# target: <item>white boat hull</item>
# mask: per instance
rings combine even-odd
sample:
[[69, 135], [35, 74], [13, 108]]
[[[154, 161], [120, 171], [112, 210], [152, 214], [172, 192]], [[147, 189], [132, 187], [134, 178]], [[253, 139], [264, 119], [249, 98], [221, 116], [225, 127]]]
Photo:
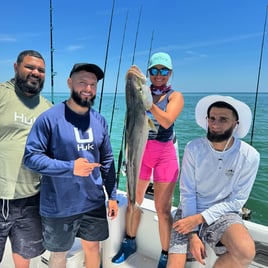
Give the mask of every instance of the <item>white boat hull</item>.
[[[137, 236], [137, 244], [138, 248], [137, 252], [128, 258], [126, 262], [120, 265], [113, 264], [111, 261], [112, 257], [117, 253], [124, 235], [125, 227], [125, 216], [127, 204], [127, 200], [126, 193], [119, 191], [118, 197], [119, 203], [119, 212], [118, 217], [114, 220], [109, 220], [110, 236], [107, 240], [101, 243], [102, 268], [111, 268], [115, 267], [126, 268], [156, 268], [161, 251], [161, 247], [158, 232], [158, 221], [155, 210], [153, 201], [149, 199], [145, 199], [142, 205], [143, 213]], [[248, 221], [244, 221], [254, 239], [257, 243], [256, 262], [254, 261], [250, 266], [250, 268], [268, 268], [268, 226], [258, 224]], [[77, 239], [69, 253], [67, 259], [67, 268], [83, 268], [84, 258], [79, 238]], [[214, 252], [208, 247], [207, 248], [208, 258], [206, 258], [206, 265], [204, 266], [196, 262], [187, 262], [186, 268], [211, 268], [216, 259]], [[31, 261], [31, 268], [47, 268], [49, 252], [45, 252], [43, 255], [36, 258]], [[13, 268], [10, 246], [9, 243], [6, 248], [5, 256], [1, 265], [1, 268]]]

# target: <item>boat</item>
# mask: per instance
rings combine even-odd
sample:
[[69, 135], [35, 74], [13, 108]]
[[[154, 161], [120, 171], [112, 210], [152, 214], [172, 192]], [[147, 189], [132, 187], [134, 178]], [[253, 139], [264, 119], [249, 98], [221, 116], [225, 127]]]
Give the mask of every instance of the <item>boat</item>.
[[[117, 253], [124, 235], [125, 227], [125, 217], [127, 205], [127, 193], [118, 189], [118, 202], [119, 208], [118, 217], [113, 220], [109, 220], [109, 230], [110, 234], [109, 238], [101, 243], [100, 251], [101, 255], [101, 268], [156, 268], [161, 250], [160, 241], [158, 231], [158, 220], [154, 205], [153, 197], [148, 194], [145, 199], [141, 207], [143, 212], [137, 235], [137, 252], [129, 257], [125, 262], [119, 265], [111, 262], [112, 257]], [[268, 268], [268, 226], [252, 222], [249, 220], [244, 220], [244, 222], [255, 242], [256, 246], [256, 255], [254, 260], [248, 268]], [[80, 240], [77, 238], [67, 256], [67, 268], [84, 268], [84, 256]], [[212, 268], [217, 257], [211, 249], [206, 245], [207, 254], [206, 265], [204, 266], [195, 261], [187, 261], [186, 268]], [[31, 260], [30, 268], [48, 268], [48, 264], [49, 252], [47, 251], [41, 255]], [[10, 245], [8, 241], [3, 260], [1, 264], [1, 268], [14, 268], [12, 260]], [[173, 213], [177, 207], [172, 207]]]

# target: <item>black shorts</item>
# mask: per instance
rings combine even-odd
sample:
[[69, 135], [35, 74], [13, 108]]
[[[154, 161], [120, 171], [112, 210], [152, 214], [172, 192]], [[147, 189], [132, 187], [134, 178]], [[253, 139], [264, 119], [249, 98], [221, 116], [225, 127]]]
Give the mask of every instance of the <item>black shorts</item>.
[[102, 241], [108, 238], [109, 234], [108, 228], [107, 213], [105, 203], [103, 206], [95, 210], [80, 214], [68, 217], [54, 218], [42, 217], [43, 234], [44, 240], [44, 245], [47, 250], [54, 252], [59, 252], [68, 251], [72, 246], [76, 237], [89, 241]]
[[42, 244], [42, 236], [41, 219], [39, 213], [39, 194], [31, 197], [13, 200], [6, 200], [0, 199], [0, 206], [1, 210], [0, 217], [0, 262], [2, 259], [3, 255], [7, 238], [9, 237], [11, 244], [12, 248], [12, 252], [20, 255], [26, 259], [30, 259], [40, 255], [44, 252], [44, 248]]

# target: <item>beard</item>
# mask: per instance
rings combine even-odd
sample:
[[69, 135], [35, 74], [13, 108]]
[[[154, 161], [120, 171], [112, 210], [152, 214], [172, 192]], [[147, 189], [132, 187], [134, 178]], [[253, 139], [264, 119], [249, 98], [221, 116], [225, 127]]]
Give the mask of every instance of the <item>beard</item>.
[[232, 135], [233, 131], [233, 127], [231, 127], [221, 134], [212, 133], [208, 127], [207, 137], [210, 142], [220, 142], [227, 141]]
[[94, 96], [90, 99], [91, 98], [82, 99], [78, 93], [73, 90], [75, 89], [72, 89], [71, 97], [74, 101], [77, 104], [82, 107], [85, 107], [90, 108], [94, 105], [94, 101], [96, 97], [96, 95]]
[[16, 85], [22, 92], [30, 94], [34, 96], [39, 94], [42, 90], [44, 85], [44, 80], [41, 80], [40, 77], [36, 83], [31, 83], [29, 80], [30, 75], [27, 76], [26, 79], [22, 79], [17, 73], [15, 76], [15, 83]]

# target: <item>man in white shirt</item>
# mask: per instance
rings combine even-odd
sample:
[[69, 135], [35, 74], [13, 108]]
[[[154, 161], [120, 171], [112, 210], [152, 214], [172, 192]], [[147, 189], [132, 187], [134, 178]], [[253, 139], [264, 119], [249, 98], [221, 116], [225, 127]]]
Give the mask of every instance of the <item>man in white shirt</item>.
[[244, 103], [231, 97], [216, 95], [212, 95], [203, 98], [197, 103], [195, 114], [197, 124], [207, 131], [206, 137], [198, 138], [191, 141], [186, 145], [183, 158], [180, 181], [180, 203], [174, 218], [169, 251], [168, 268], [179, 267], [184, 267], [187, 257], [192, 257], [204, 265], [206, 254], [205, 247], [206, 242], [215, 252], [219, 256], [213, 267], [217, 268], [224, 267], [248, 267], [255, 255], [255, 245], [239, 214], [249, 196], [257, 174], [260, 158], [259, 153], [250, 145], [239, 139], [246, 136], [250, 128], [252, 117], [250, 108]]

